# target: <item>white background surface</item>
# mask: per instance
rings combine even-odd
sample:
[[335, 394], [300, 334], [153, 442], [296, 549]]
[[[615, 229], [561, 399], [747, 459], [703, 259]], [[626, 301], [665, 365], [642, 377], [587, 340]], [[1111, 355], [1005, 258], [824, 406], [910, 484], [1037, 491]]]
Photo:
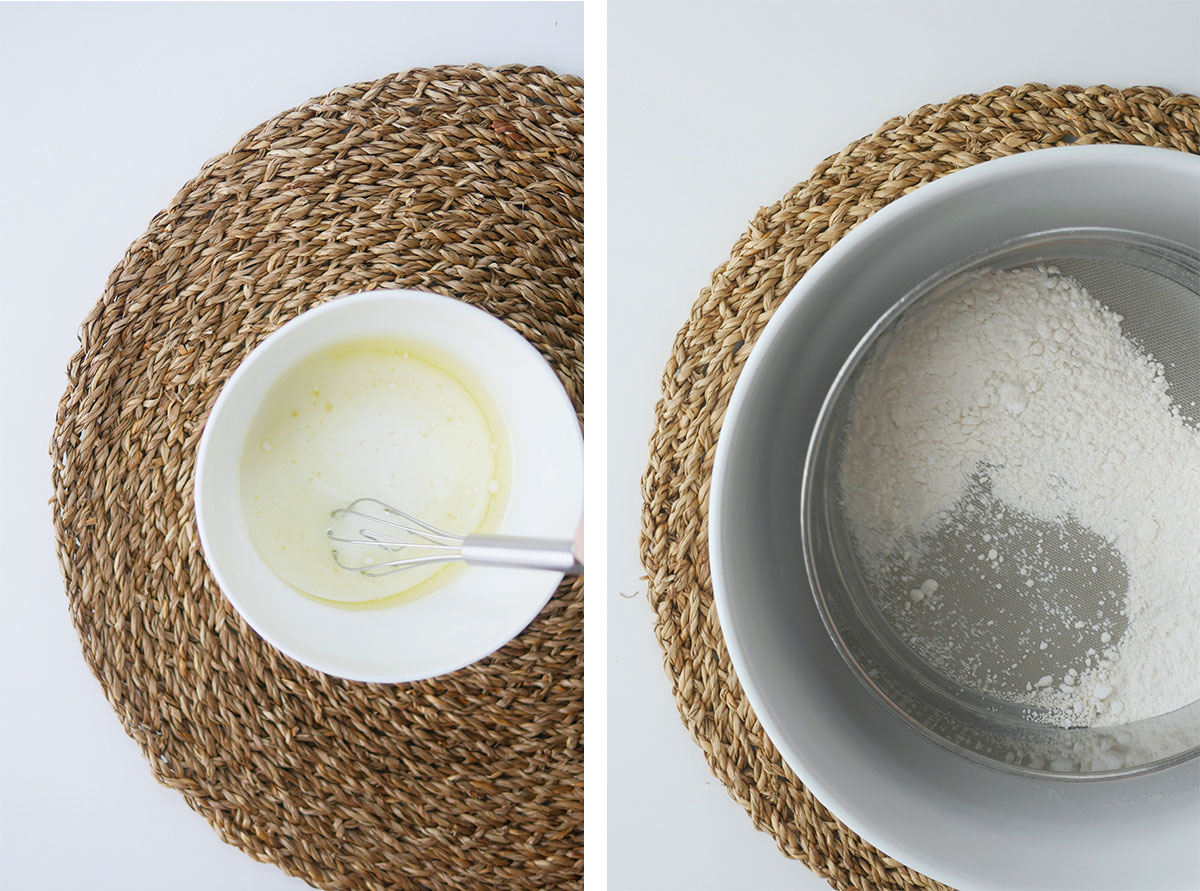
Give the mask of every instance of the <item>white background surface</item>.
[[823, 159], [897, 114], [959, 94], [1026, 82], [1163, 86], [1178, 91], [1200, 93], [1200, 3], [1194, 1], [1125, 3], [695, 3], [683, 14], [679, 4], [611, 0], [609, 7], [609, 541], [609, 884], [614, 890], [819, 889], [828, 887], [800, 863], [785, 859], [714, 779], [678, 717], [661, 661], [636, 549], [640, 507], [639, 480], [644, 469], [658, 383], [673, 339], [702, 287], [760, 206], [773, 203]]
[[5, 179], [0, 238], [6, 316], [0, 328], [0, 380], [7, 381], [0, 461], [5, 470], [0, 555], [7, 576], [0, 660], [5, 718], [0, 728], [0, 889], [37, 889], [300, 889], [307, 885], [222, 843], [212, 829], [174, 792], [158, 786], [85, 665], [69, 616], [52, 543], [48, 446], [78, 325], [102, 292], [108, 275], [151, 218], [208, 159], [230, 148], [243, 132], [284, 110], [339, 86], [416, 66], [472, 62], [543, 64], [562, 73], [583, 74], [582, 11], [576, 4], [493, 5], [219, 4], [197, 6], [0, 4], [0, 156]]

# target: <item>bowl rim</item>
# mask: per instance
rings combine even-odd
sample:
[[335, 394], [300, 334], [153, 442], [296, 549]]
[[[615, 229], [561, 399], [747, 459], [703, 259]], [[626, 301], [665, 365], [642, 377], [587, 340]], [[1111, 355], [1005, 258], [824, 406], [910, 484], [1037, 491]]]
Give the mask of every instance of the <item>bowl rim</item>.
[[[484, 659], [521, 634], [554, 596], [564, 574], [540, 571], [545, 580], [544, 594], [531, 601], [532, 608], [504, 623], [505, 633], [493, 635], [488, 642], [458, 656], [430, 663], [419, 671], [360, 671], [340, 664], [335, 660], [299, 650], [283, 640], [238, 589], [212, 546], [213, 535], [209, 527], [212, 517], [205, 492], [213, 443], [213, 431], [220, 428], [234, 396], [280, 346], [301, 330], [317, 324], [328, 315], [346, 312], [361, 304], [386, 303], [393, 309], [397, 302], [424, 303], [450, 315], [468, 316], [529, 360], [529, 367], [545, 380], [559, 402], [552, 408], [565, 426], [569, 414], [575, 463], [582, 469], [582, 433], [574, 409], [558, 376], [540, 352], [517, 331], [492, 314], [461, 300], [436, 293], [409, 289], [380, 288], [336, 296], [291, 318], [260, 341], [226, 379], [207, 417], [196, 453], [193, 483], [194, 517], [204, 560], [223, 596], [252, 630], [278, 652], [324, 674], [357, 682], [390, 684], [414, 682], [446, 675]], [[582, 472], [573, 486], [582, 515]], [[419, 600], [438, 595], [437, 590]], [[509, 430], [510, 437], [516, 438], [516, 431]], [[366, 616], [374, 610], [360, 610]]]
[[823, 804], [861, 838], [916, 870], [957, 887], [988, 887], [980, 877], [932, 859], [906, 843], [887, 823], [872, 818], [870, 813], [854, 806], [820, 775], [803, 749], [793, 746], [780, 711], [766, 697], [749, 655], [751, 651], [739, 621], [722, 548], [727, 479], [730, 473], [729, 440], [724, 433], [737, 427], [751, 388], [786, 321], [843, 257], [880, 229], [955, 191], [1007, 175], [1010, 169], [1052, 167], [1066, 160], [1098, 166], [1122, 157], [1131, 162], [1172, 165], [1179, 170], [1194, 171], [1200, 157], [1167, 148], [1109, 144], [1053, 147], [993, 159], [951, 172], [896, 199], [857, 225], [818, 259], [780, 303], [755, 342], [737, 380], [718, 435], [709, 499], [708, 520], [708, 545], [713, 593], [718, 619], [733, 668], [753, 710], [784, 761]]

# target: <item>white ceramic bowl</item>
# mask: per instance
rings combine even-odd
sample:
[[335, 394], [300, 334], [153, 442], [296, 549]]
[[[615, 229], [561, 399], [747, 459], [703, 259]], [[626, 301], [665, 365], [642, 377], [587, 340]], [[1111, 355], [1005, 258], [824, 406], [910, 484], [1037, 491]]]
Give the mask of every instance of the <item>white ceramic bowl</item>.
[[794, 771], [833, 812], [862, 837], [911, 867], [961, 889], [1200, 889], [1200, 860], [1194, 854], [1200, 834], [1200, 762], [1144, 776], [1078, 785], [1009, 775], [974, 764], [929, 742], [888, 713], [850, 672], [826, 632], [811, 594], [799, 541], [802, 469], [811, 432], [825, 394], [854, 346], [894, 301], [934, 272], [987, 246], [1035, 231], [1082, 225], [1131, 229], [1200, 247], [1200, 158], [1173, 151], [1121, 146], [1090, 146], [1043, 150], [978, 165], [926, 185], [893, 203], [855, 228], [810, 270], [773, 316], [746, 362], [724, 421], [715, 463], [710, 510], [710, 550], [716, 603], [724, 636], [740, 681], [766, 731]]
[[427, 345], [455, 362], [485, 386], [507, 432], [512, 467], [510, 492], [497, 533], [573, 539], [582, 504], [582, 440], [577, 416], [557, 376], [533, 346], [504, 323], [460, 301], [427, 293], [385, 290], [342, 297], [302, 314], [266, 338], [227, 380], [208, 418], [198, 451], [194, 493], [197, 522], [205, 558], [221, 590], [250, 626], [273, 646], [302, 663], [329, 674], [369, 682], [405, 682], [444, 674], [483, 658], [519, 634], [547, 603], [561, 579], [561, 574], [539, 571], [469, 567], [438, 590], [415, 601], [376, 608], [346, 608], [303, 597], [278, 578], [258, 555], [246, 527], [240, 499], [240, 467], [247, 430], [264, 397], [285, 372], [311, 354], [346, 341], [392, 337]]

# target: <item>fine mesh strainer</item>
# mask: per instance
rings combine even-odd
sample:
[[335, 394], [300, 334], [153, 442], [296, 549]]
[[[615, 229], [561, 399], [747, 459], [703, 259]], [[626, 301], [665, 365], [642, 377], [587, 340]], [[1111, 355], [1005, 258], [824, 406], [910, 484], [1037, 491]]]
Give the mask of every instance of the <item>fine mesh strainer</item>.
[[[988, 492], [985, 476], [951, 521], [922, 543], [944, 589], [956, 592], [950, 608], [906, 611], [912, 581], [868, 571], [846, 515], [840, 473], [856, 386], [883, 334], [902, 318], [912, 318], [952, 295], [978, 272], [1048, 265], [1075, 279], [1096, 299], [1122, 317], [1121, 330], [1164, 366], [1171, 398], [1186, 423], [1196, 426], [1200, 416], [1200, 256], [1194, 250], [1140, 233], [1109, 228], [1044, 231], [1005, 242], [935, 274], [902, 298], [876, 323], [848, 358], [822, 406], [804, 467], [802, 535], [808, 573], [822, 617], [842, 655], [872, 692], [906, 721], [939, 744], [982, 763], [1027, 775], [1081, 778], [1124, 776], [1168, 766], [1200, 754], [1200, 701], [1155, 718], [1104, 727], [1055, 726], [1044, 711], [1009, 699], [1048, 674], [1058, 678], [1066, 666], [1081, 665], [1098, 643], [1063, 620], [1063, 616], [1093, 616], [1117, 644], [1126, 624], [1121, 612], [1127, 580], [1121, 554], [1092, 531], [1072, 522], [1047, 524], [1013, 510]], [[980, 579], [978, 541], [998, 528], [1006, 531], [1005, 547], [1066, 569], [1055, 573], [1053, 591], [1030, 588], [1029, 562], [1013, 561]]]

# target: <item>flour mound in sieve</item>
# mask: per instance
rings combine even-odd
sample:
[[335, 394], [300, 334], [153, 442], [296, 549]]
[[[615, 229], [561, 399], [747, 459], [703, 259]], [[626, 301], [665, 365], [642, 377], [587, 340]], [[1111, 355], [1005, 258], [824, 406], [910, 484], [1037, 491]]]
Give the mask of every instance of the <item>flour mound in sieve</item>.
[[[872, 592], [900, 590], [880, 608], [912, 649], [956, 680], [1022, 705], [1041, 706], [1030, 717], [1071, 726], [1113, 725], [1163, 714], [1200, 699], [1200, 658], [1194, 643], [1200, 629], [1200, 435], [1172, 402], [1165, 369], [1122, 333], [1118, 316], [1053, 267], [972, 273], [950, 295], [908, 311], [880, 337], [855, 380], [839, 472], [842, 501], [858, 556], [873, 586]], [[1013, 638], [1032, 657], [996, 667], [973, 661], [972, 648], [988, 646], [989, 618], [953, 647], [923, 635], [943, 615], [987, 616], [1000, 602], [1016, 603], [1038, 618]], [[978, 541], [955, 543], [960, 553], [974, 547], [979, 563], [971, 584], [949, 583], [940, 573], [946, 564], [933, 542], [982, 530]], [[1020, 680], [1000, 677], [1054, 656], [1053, 642], [1072, 635], [1074, 662]], [[1108, 610], [1078, 611], [1066, 592], [1105, 583]], [[936, 592], [915, 597], [925, 580], [937, 582]]]

